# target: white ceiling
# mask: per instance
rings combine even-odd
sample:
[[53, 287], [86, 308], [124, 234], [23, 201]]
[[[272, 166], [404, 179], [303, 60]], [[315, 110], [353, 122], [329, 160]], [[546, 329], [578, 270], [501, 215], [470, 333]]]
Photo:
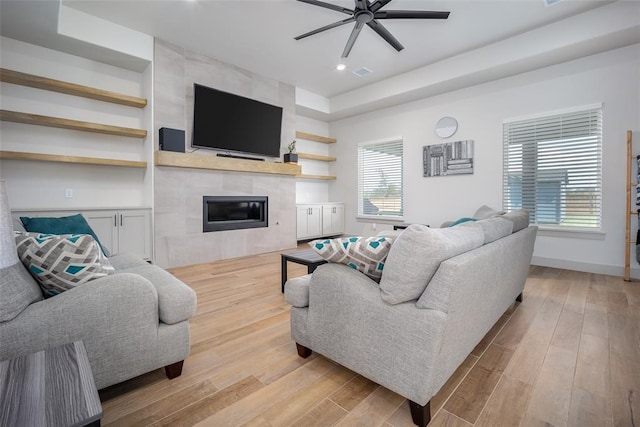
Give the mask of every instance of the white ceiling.
[[[279, 80], [334, 101], [351, 94], [358, 94], [366, 87], [376, 87], [419, 69], [438, 67], [461, 55], [481, 52], [501, 42], [514, 40], [526, 33], [534, 40], [531, 32], [554, 23], [561, 25], [570, 18], [596, 8], [605, 8], [612, 0], [563, 0], [552, 6], [546, 6], [544, 0], [394, 0], [381, 10], [447, 10], [451, 12], [449, 20], [382, 20], [383, 24], [406, 48], [398, 53], [369, 28], [363, 29], [346, 63], [347, 70], [339, 72], [335, 68], [354, 24], [349, 24], [297, 41], [293, 37], [317, 28], [347, 18], [346, 14], [291, 0], [62, 0], [65, 5], [265, 76]], [[1, 35], [51, 47], [57, 19], [58, 0], [42, 1], [24, 0], [16, 1], [0, 0]], [[638, 39], [640, 20], [638, 25], [624, 42], [611, 43], [599, 50], [626, 44]], [[368, 67], [373, 73], [363, 78], [349, 72], [362, 67]], [[354, 8], [353, 0], [324, 0], [344, 7]], [[567, 47], [565, 60], [574, 59], [577, 54]], [[563, 58], [556, 52], [552, 62], [562, 62]], [[595, 53], [597, 47], [583, 53]], [[571, 27], [566, 34], [571, 38]], [[521, 66], [518, 72], [527, 71]]]

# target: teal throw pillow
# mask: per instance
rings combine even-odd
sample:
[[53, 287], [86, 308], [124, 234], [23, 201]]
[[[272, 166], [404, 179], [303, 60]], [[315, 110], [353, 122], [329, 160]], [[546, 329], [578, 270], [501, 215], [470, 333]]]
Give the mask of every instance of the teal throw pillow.
[[72, 216], [62, 217], [19, 217], [27, 232], [33, 232], [47, 234], [63, 235], [68, 234], [86, 234], [91, 235], [98, 244], [104, 255], [108, 255], [107, 251], [101, 243], [97, 236], [81, 213]]
[[453, 227], [453, 226], [461, 224], [467, 222], [473, 221], [477, 221], [477, 219], [475, 218], [466, 217], [462, 217], [450, 224], [449, 227]]

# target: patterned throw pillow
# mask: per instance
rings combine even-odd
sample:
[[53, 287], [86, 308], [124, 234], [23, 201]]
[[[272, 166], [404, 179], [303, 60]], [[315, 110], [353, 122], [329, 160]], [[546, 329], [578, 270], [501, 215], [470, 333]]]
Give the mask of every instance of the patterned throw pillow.
[[368, 238], [356, 237], [316, 240], [308, 243], [322, 258], [330, 262], [341, 263], [358, 270], [375, 280], [380, 279], [386, 258], [392, 243], [394, 239], [387, 237], [372, 237]]
[[94, 279], [107, 276], [115, 271], [91, 235], [81, 234], [58, 235], [23, 232], [14, 232], [18, 254], [19, 258], [38, 282], [47, 297], [53, 296]]

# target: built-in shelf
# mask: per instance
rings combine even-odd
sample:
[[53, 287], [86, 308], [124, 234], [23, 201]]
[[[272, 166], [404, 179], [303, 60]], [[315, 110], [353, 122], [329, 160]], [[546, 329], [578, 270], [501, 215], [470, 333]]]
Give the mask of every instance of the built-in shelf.
[[145, 138], [147, 135], [147, 130], [108, 125], [96, 123], [73, 120], [55, 117], [5, 110], [0, 110], [0, 120], [4, 121], [28, 124], [52, 127], [112, 135], [136, 138]]
[[147, 162], [141, 161], [135, 161], [114, 159], [100, 158], [84, 157], [61, 155], [5, 151], [0, 151], [0, 159], [19, 160], [42, 161], [49, 162], [72, 163], [77, 164], [94, 165], [115, 166], [122, 167], [143, 168], [147, 168]]
[[173, 152], [167, 151], [156, 151], [155, 156], [155, 164], [158, 166], [167, 166], [187, 168], [247, 172], [298, 176], [301, 172], [301, 168], [298, 164], [266, 162], [231, 158], [210, 156], [198, 154]]
[[0, 81], [13, 84], [31, 87], [76, 96], [117, 104], [139, 108], [144, 108], [147, 104], [147, 99], [118, 93], [95, 88], [29, 74], [11, 70], [0, 68]]
[[335, 180], [336, 176], [323, 175], [303, 174], [296, 176], [301, 179], [323, 180]]
[[298, 158], [301, 159], [314, 160], [318, 161], [331, 162], [336, 161], [336, 157], [320, 155], [315, 154], [298, 152]]
[[317, 142], [329, 144], [335, 143], [338, 141], [334, 138], [326, 137], [308, 133], [296, 131], [296, 138], [298, 138]]

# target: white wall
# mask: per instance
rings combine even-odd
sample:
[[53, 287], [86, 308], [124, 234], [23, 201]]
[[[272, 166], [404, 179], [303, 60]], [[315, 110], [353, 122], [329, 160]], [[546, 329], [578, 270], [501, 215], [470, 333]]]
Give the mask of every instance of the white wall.
[[[539, 232], [533, 259], [538, 264], [612, 274], [621, 274], [624, 261], [624, 225], [626, 186], [626, 130], [640, 130], [640, 44], [509, 78], [330, 123], [331, 135], [341, 141], [336, 147], [338, 178], [330, 187], [330, 199], [344, 201], [346, 208], [346, 232], [354, 234], [371, 234], [371, 223], [356, 221], [356, 143], [399, 135], [403, 136], [405, 145], [404, 193], [405, 197], [405, 220], [437, 226], [446, 220], [472, 215], [482, 203], [499, 209], [502, 198], [502, 124], [505, 119], [597, 103], [604, 103], [603, 144], [603, 234], [595, 239], [544, 235]], [[474, 175], [424, 178], [422, 170], [422, 147], [426, 145], [472, 138], [475, 142]], [[452, 137], [444, 140], [434, 134], [435, 123], [441, 116], [454, 116], [459, 122], [458, 132]], [[633, 262], [634, 276], [640, 276], [638, 264]], [[640, 150], [639, 142], [634, 149]]]
[[[144, 139], [123, 137], [7, 122], [1, 122], [1, 150], [142, 161], [150, 162], [147, 169], [9, 160], [0, 161], [0, 176], [7, 184], [12, 209], [54, 208], [151, 207], [152, 141], [152, 132]], [[135, 96], [151, 97], [151, 70], [140, 73], [6, 38], [1, 38], [1, 67], [9, 69]], [[149, 128], [151, 118], [150, 105], [143, 109], [124, 106], [2, 82], [0, 86], [1, 109], [128, 127], [145, 129]], [[66, 188], [73, 190], [73, 198], [65, 198]]]
[[[329, 200], [329, 185], [328, 181], [318, 180], [297, 179], [296, 184], [296, 203], [314, 203], [332, 201], [340, 201], [338, 200]], [[296, 130], [302, 132], [323, 136], [330, 136], [328, 123], [298, 115], [296, 118]], [[336, 144], [327, 144], [304, 140], [296, 137], [296, 151], [306, 153], [328, 156], [332, 156]], [[330, 175], [334, 174], [333, 164], [329, 162], [325, 162], [303, 159], [299, 159], [298, 162], [302, 169], [302, 174], [326, 175]]]

